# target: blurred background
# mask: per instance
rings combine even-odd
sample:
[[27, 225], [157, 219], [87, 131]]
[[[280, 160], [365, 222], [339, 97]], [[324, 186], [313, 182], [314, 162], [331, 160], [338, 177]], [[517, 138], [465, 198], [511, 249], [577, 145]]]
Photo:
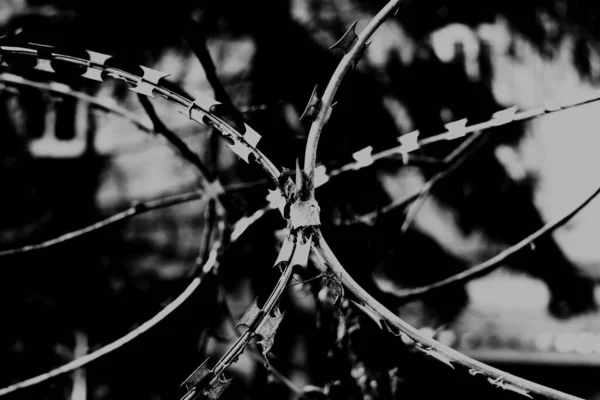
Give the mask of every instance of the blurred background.
[[[296, 159], [302, 159], [311, 121], [301, 116], [316, 84], [321, 94], [343, 53], [329, 49], [356, 20], [359, 33], [386, 2], [365, 0], [211, 1], [174, 0], [169, 2], [3, 0], [0, 4], [0, 158], [0, 366], [2, 387], [44, 372], [93, 351], [133, 330], [166, 305], [189, 284], [197, 257], [214, 245], [208, 202], [202, 199], [149, 212], [56, 246], [15, 255], [2, 255], [1, 251], [41, 242], [80, 228], [141, 202], [198, 189], [203, 183], [195, 170], [160, 136], [146, 132], [153, 123], [128, 83], [106, 76], [103, 83], [82, 79], [80, 71], [55, 65], [56, 73], [34, 70], [30, 58], [10, 56], [8, 47], [31, 43], [55, 46], [62, 53], [87, 58], [85, 49], [114, 56], [105, 63], [141, 76], [140, 64], [171, 74], [160, 82], [177, 93], [223, 98], [209, 80], [211, 74], [196, 56], [205, 47], [228, 97], [246, 122], [262, 135], [258, 148], [279, 167], [295, 168]], [[409, 323], [470, 356], [529, 379], [589, 399], [600, 398], [600, 386], [594, 378], [600, 366], [600, 319], [596, 281], [600, 275], [600, 202], [593, 201], [561, 227], [528, 246], [487, 275], [408, 302], [399, 295], [403, 289], [429, 284], [483, 262], [571, 210], [600, 185], [597, 128], [600, 118], [596, 102], [554, 114], [483, 131], [421, 149], [407, 160], [397, 155], [332, 179], [317, 191], [324, 234], [346, 268], [370, 292]], [[416, 0], [403, 7], [376, 32], [362, 59], [343, 81], [319, 146], [318, 159], [329, 171], [354, 161], [354, 154], [371, 145], [373, 154], [398, 145], [398, 137], [418, 130], [421, 139], [447, 131], [447, 123], [466, 119], [469, 126], [490, 119], [493, 113], [515, 106], [521, 111], [562, 104], [598, 94], [600, 80], [599, 5], [589, 1], [546, 0], [469, 2]], [[431, 398], [456, 395], [466, 398], [517, 397], [459, 369], [453, 370], [384, 333], [347, 301], [350, 297], [328, 278], [313, 279], [319, 272], [313, 267], [299, 273], [281, 301], [286, 314], [268, 357], [274, 369], [266, 371], [259, 351], [248, 349], [224, 375], [236, 378], [221, 398], [301, 398], [366, 399]], [[78, 371], [5, 396], [9, 399], [176, 399], [186, 394], [179, 384], [208, 356], [211, 364], [226, 352], [238, 334], [233, 327], [255, 298], [268, 296], [280, 274], [273, 266], [286, 224], [273, 210], [223, 253], [218, 270], [205, 278], [199, 290], [171, 316], [135, 341]], [[267, 205], [267, 194], [274, 186], [258, 166], [240, 161], [214, 129], [191, 121], [173, 104], [159, 98], [151, 100], [163, 123], [197, 153], [226, 189], [227, 226]], [[432, 179], [436, 181], [424, 201], [405, 202]], [[236, 125], [238, 116], [226, 108], [221, 117]]]

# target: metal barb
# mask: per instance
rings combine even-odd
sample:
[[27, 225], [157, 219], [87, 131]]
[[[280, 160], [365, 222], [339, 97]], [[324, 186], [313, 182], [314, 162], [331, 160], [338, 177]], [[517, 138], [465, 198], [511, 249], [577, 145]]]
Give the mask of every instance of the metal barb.
[[274, 264], [274, 267], [280, 265], [284, 262], [289, 262], [295, 254], [295, 249], [296, 245], [293, 241], [292, 237], [288, 236], [284, 242], [280, 251], [277, 259]]
[[330, 48], [330, 50], [341, 49], [346, 55], [358, 39], [358, 37], [355, 31], [358, 21], [355, 21], [339, 40], [334, 44]]
[[268, 189], [268, 194], [266, 197], [266, 199], [269, 203], [270, 208], [274, 209], [278, 209], [283, 216], [285, 206], [286, 204], [286, 200], [282, 193], [280, 189], [276, 188], [275, 190]]
[[351, 64], [352, 68], [356, 67], [356, 66], [361, 60], [364, 56], [367, 50], [371, 44], [371, 41], [369, 41], [359, 50], [356, 56], [351, 62]]
[[247, 163], [249, 163], [249, 156], [251, 152], [251, 151], [248, 147], [241, 143], [238, 138], [234, 138], [234, 143], [233, 145], [229, 144], [226, 145], [237, 155]]
[[51, 73], [56, 73], [51, 63], [52, 59], [52, 53], [51, 51], [52, 47], [50, 46], [33, 43], [28, 43], [31, 45], [39, 48], [36, 50], [37, 54], [37, 61], [34, 69]]
[[140, 66], [144, 72], [144, 74], [139, 80], [136, 86], [130, 89], [131, 91], [148, 96], [154, 98], [153, 91], [159, 80], [170, 75], [169, 73], [164, 73], [160, 71], [149, 68], [144, 66]]
[[235, 327], [237, 328], [242, 325], [250, 328], [261, 315], [264, 312], [259, 308], [257, 304], [257, 297], [246, 311]]
[[251, 306], [250, 306], [236, 325], [236, 328], [243, 325], [251, 329], [256, 324], [257, 320], [262, 319], [254, 331], [254, 334], [261, 337], [259, 344], [261, 344], [265, 358], [267, 353], [271, 348], [274, 342], [274, 337], [278, 327], [282, 320], [285, 313], [281, 313], [277, 307], [273, 312], [273, 315], [264, 315], [264, 311], [257, 306], [257, 299], [255, 299]]
[[248, 144], [253, 147], [256, 147], [261, 138], [261, 135], [248, 125], [244, 124], [245, 129], [245, 133], [243, 137], [244, 141]]
[[223, 104], [214, 99], [207, 96], [199, 92], [195, 92], [195, 98], [188, 109], [188, 116], [191, 120], [192, 116], [191, 115], [193, 107], [195, 106], [199, 107], [202, 111], [206, 112], [210, 112], [212, 107]]
[[101, 82], [103, 81], [102, 76], [102, 67], [104, 67], [106, 61], [112, 57], [111, 55], [104, 54], [88, 50], [86, 50], [89, 56], [89, 60], [87, 69], [85, 73], [80, 76], [93, 80]]
[[326, 167], [323, 165], [319, 165], [321, 166], [316, 167], [314, 171], [314, 185], [315, 187], [319, 187], [323, 185], [329, 181], [329, 177], [327, 173]]
[[514, 120], [516, 116], [517, 110], [517, 108], [518, 107], [514, 106], [509, 108], [496, 112], [492, 115], [492, 121], [498, 125], [503, 125], [508, 123]]
[[274, 342], [275, 334], [285, 314], [280, 312], [281, 311], [277, 308], [273, 312], [274, 316], [267, 315], [260, 324], [255, 332], [257, 335], [261, 336], [262, 340], [258, 343], [262, 346], [262, 351], [266, 360], [266, 355], [270, 350]]
[[300, 266], [303, 268], [307, 268], [312, 242], [312, 236], [309, 236], [304, 243], [300, 243], [300, 238], [296, 244], [291, 263], [292, 266]]
[[453, 140], [465, 136], [467, 133], [466, 127], [467, 125], [468, 119], [464, 118], [464, 119], [459, 120], [445, 124], [444, 126], [447, 130], [446, 137], [447, 140]]
[[202, 391], [202, 399], [209, 400], [217, 400], [228, 387], [231, 383], [233, 379], [225, 380], [219, 379], [207, 388]]
[[512, 384], [503, 382], [502, 377], [501, 378], [500, 376], [495, 379], [489, 378], [487, 379], [489, 383], [495, 386], [504, 390], [509, 390], [521, 395], [532, 399], [533, 398], [526, 389], [524, 389]]
[[379, 315], [367, 305], [364, 305], [357, 302], [353, 300], [351, 300], [354, 305], [362, 311], [368, 316], [383, 330], [386, 330], [385, 325]]
[[35, 66], [34, 65], [34, 69], [51, 73], [57, 73], [54, 69], [51, 64], [51, 59], [49, 58], [45, 58], [39, 57]]
[[256, 131], [246, 124], [244, 124], [246, 131], [242, 138], [244, 142], [243, 144], [237, 136], [233, 136], [234, 145], [228, 144], [227, 145], [230, 149], [247, 163], [249, 163], [249, 156], [252, 151], [250, 147], [255, 148], [262, 137]]
[[401, 144], [399, 151], [402, 155], [406, 156], [411, 152], [418, 149], [420, 147], [419, 140], [420, 131], [417, 130], [400, 136], [399, 135], [398, 140]]
[[181, 384], [181, 386], [185, 386], [188, 391], [192, 390], [196, 387], [211, 374], [211, 370], [209, 369], [207, 365], [209, 358], [208, 358]]
[[321, 104], [321, 100], [318, 96], [317, 92], [318, 88], [316, 84], [312, 92], [309, 100], [305, 109], [299, 119], [300, 121], [306, 116], [313, 118], [318, 112]]
[[373, 147], [369, 146], [365, 148], [356, 152], [351, 156], [356, 160], [355, 169], [360, 169], [373, 164], [374, 160], [372, 155]]
[[420, 351], [438, 360], [447, 365], [453, 369], [455, 369], [451, 362], [451, 360], [446, 356], [432, 348], [426, 349], [417, 346], [416, 348]]

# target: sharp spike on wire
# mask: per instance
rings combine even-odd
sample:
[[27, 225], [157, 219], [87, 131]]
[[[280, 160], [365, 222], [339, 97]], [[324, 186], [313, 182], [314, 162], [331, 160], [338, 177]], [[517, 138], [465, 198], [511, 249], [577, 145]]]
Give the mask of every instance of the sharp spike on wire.
[[262, 351], [265, 358], [267, 354], [270, 350], [274, 342], [274, 338], [277, 330], [285, 314], [286, 313], [281, 313], [279, 309], [275, 308], [273, 315], [267, 315], [260, 324], [256, 331], [255, 331], [257, 335], [261, 336], [262, 340], [258, 343], [262, 345]]
[[144, 72], [143, 76], [140, 78], [135, 87], [130, 88], [131, 91], [148, 96], [154, 98], [153, 91], [158, 83], [160, 79], [164, 78], [170, 75], [169, 73], [164, 73], [160, 71], [149, 68], [144, 66], [140, 66]]
[[102, 76], [102, 67], [104, 67], [106, 61], [113, 56], [97, 52], [86, 50], [89, 57], [88, 66], [86, 72], [80, 76], [90, 79], [101, 82], [103, 81]]
[[367, 305], [360, 304], [357, 302], [353, 300], [351, 300], [354, 305], [362, 311], [374, 321], [381, 329], [385, 331], [386, 327], [380, 316], [371, 308]]
[[237, 137], [231, 137], [234, 142], [233, 146], [230, 144], [226, 145], [235, 153], [247, 163], [249, 163], [249, 156], [252, 151], [248, 146], [254, 147], [255, 149], [261, 138], [261, 135], [256, 132], [256, 131], [246, 124], [244, 124], [246, 131], [242, 138], [245, 143], [241, 143], [240, 139]]
[[245, 326], [249, 328], [252, 326], [262, 313], [262, 309], [258, 307], [257, 302], [257, 297], [246, 311], [242, 317], [236, 325], [236, 329], [240, 326]]
[[51, 73], [56, 73], [51, 63], [53, 57], [51, 51], [53, 47], [45, 45], [34, 43], [28, 43], [31, 45], [38, 48], [36, 51], [37, 53], [37, 61], [34, 69]]
[[[299, 266], [303, 268], [307, 268], [312, 242], [312, 236], [309, 236], [304, 243], [299, 243], [301, 242], [296, 243], [295, 249], [293, 255], [291, 262], [291, 266]], [[300, 241], [300, 239], [297, 240]]]
[[529, 393], [528, 391], [522, 388], [520, 388], [512, 384], [503, 382], [503, 381], [502, 377], [499, 377], [495, 379], [489, 378], [487, 379], [489, 383], [493, 384], [492, 385], [502, 389], [512, 391], [525, 397], [527, 397], [531, 399], [533, 398]]
[[233, 379], [225, 380], [219, 379], [209, 387], [204, 390], [202, 394], [202, 399], [209, 400], [217, 400], [228, 387], [231, 383]]
[[355, 169], [360, 169], [373, 164], [374, 160], [372, 155], [373, 147], [369, 146], [352, 154], [352, 156], [356, 162]]
[[514, 120], [517, 112], [517, 108], [518, 107], [514, 106], [509, 108], [496, 112], [492, 115], [492, 121], [496, 123], [498, 125], [503, 125], [510, 122]]
[[430, 356], [447, 365], [453, 369], [455, 369], [455, 368], [452, 364], [450, 359], [446, 356], [438, 351], [437, 351], [433, 349], [425, 349], [421, 347], [417, 346], [416, 349], [424, 353], [429, 356]]
[[289, 262], [292, 257], [295, 253], [294, 250], [296, 246], [291, 237], [292, 236], [288, 236], [284, 242], [278, 256], [277, 260], [275, 261], [274, 266], [278, 266], [285, 262]]
[[319, 165], [321, 166], [316, 167], [314, 171], [314, 183], [315, 187], [319, 187], [325, 184], [329, 179], [326, 168], [324, 165]]
[[346, 55], [358, 39], [358, 37], [355, 31], [358, 21], [355, 21], [339, 40], [329, 48], [332, 50], [341, 49]]
[[420, 132], [417, 130], [398, 137], [398, 141], [402, 144], [398, 150], [402, 157], [405, 164], [407, 163], [408, 159], [408, 154], [420, 148], [419, 142], [419, 138]]
[[185, 386], [188, 391], [192, 390], [196, 387], [211, 374], [211, 370], [209, 369], [207, 365], [209, 358], [207, 358], [193, 373], [188, 376], [180, 386]]
[[321, 101], [317, 93], [318, 89], [318, 85], [315, 85], [305, 109], [299, 119], [300, 120], [307, 116], [313, 118], [317, 114], [320, 107]]
[[447, 129], [446, 138], [448, 140], [453, 140], [465, 136], [467, 133], [466, 125], [467, 126], [468, 119], [463, 119], [448, 123], [443, 126]]
[[268, 190], [268, 194], [266, 198], [269, 203], [269, 207], [273, 209], [278, 209], [283, 215], [286, 203], [286, 199], [278, 188], [274, 190]]
[[51, 58], [44, 58], [40, 56], [40, 57], [37, 58], [37, 62], [35, 66], [34, 65], [34, 69], [51, 73], [57, 73], [54, 69], [51, 64]]
[[269, 351], [273, 344], [276, 331], [281, 322], [285, 313], [281, 313], [278, 309], [274, 310], [273, 315], [264, 315], [264, 311], [257, 305], [257, 299], [255, 299], [251, 306], [250, 306], [236, 325], [236, 328], [240, 326], [245, 326], [251, 329], [261, 317], [262, 318], [255, 330], [254, 333], [262, 338], [260, 342], [263, 348], [263, 352], [265, 355]]
[[256, 147], [262, 136], [248, 125], [244, 124], [245, 129], [245, 133], [243, 137], [244, 141], [253, 147]]
[[199, 107], [202, 111], [206, 112], [210, 112], [212, 107], [223, 104], [214, 99], [203, 94], [197, 91], [194, 94], [195, 98], [188, 109], [188, 116], [191, 120], [192, 109], [196, 106]]
[[233, 145], [229, 144], [227, 146], [237, 155], [247, 163], [249, 163], [249, 155], [251, 154], [251, 150], [248, 147], [241, 143], [236, 138]]
[[356, 56], [352, 61], [352, 68], [356, 67], [356, 66], [362, 59], [366, 53], [367, 50], [370, 46], [372, 42], [369, 41], [361, 48]]

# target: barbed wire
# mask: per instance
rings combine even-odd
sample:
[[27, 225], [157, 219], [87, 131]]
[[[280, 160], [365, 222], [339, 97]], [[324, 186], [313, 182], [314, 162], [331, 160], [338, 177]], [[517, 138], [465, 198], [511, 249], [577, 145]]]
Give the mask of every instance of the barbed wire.
[[[199, 96], [194, 101], [161, 86], [158, 81], [168, 75], [143, 66], [144, 75], [140, 76], [103, 64], [110, 56], [88, 51], [89, 60], [53, 52], [47, 49], [40, 53], [38, 49], [19, 46], [0, 46], [0, 52], [35, 57], [37, 62], [34, 68], [48, 72], [55, 72], [50, 61], [59, 60], [85, 67], [86, 71], [81, 77], [103, 81], [102, 74], [124, 81], [132, 85], [131, 90], [147, 97], [153, 97], [153, 91], [183, 108], [182, 113], [200, 124], [210, 124], [219, 130], [223, 136], [231, 140], [230, 148], [241, 158], [248, 162], [250, 154], [276, 184], [286, 205], [291, 209], [288, 215], [280, 209], [288, 221], [288, 234], [275, 265], [286, 265], [281, 277], [262, 310], [254, 302], [238, 325], [250, 324], [244, 339], [238, 341], [211, 371], [203, 363], [186, 381], [189, 390], [184, 399], [197, 398], [210, 392], [216, 395], [226, 388], [229, 381], [220, 380], [220, 376], [254, 335], [261, 335], [265, 343], [263, 350], [268, 347], [282, 314], [271, 315], [277, 304], [282, 291], [288, 282], [293, 266], [306, 264], [311, 247], [319, 261], [322, 273], [331, 273], [360, 301], [355, 305], [375, 319], [381, 328], [399, 336], [404, 335], [415, 341], [415, 346], [428, 355], [448, 365], [456, 363], [484, 376], [492, 385], [513, 391], [527, 397], [534, 394], [556, 399], [575, 399], [577, 398], [512, 375], [472, 359], [425, 336], [383, 306], [367, 292], [348, 274], [332, 252], [320, 231], [318, 204], [314, 198], [314, 190], [317, 186], [315, 164], [319, 136], [331, 112], [331, 103], [346, 71], [356, 62], [368, 39], [378, 26], [404, 2], [393, 0], [383, 8], [359, 36], [354, 33], [355, 24], [338, 43], [346, 54], [332, 78], [322, 98], [309, 102], [309, 106], [318, 108], [316, 119], [312, 126], [307, 145], [303, 172], [297, 167], [295, 183], [281, 172], [257, 147], [262, 136], [244, 123], [244, 133], [240, 133], [210, 111], [211, 107], [217, 104], [214, 100]], [[506, 111], [503, 115], [496, 114], [489, 126], [480, 124], [469, 127], [461, 122], [462, 128], [454, 128], [439, 136], [417, 141], [418, 133], [401, 136], [401, 146], [387, 151], [396, 154], [407, 154], [421, 147], [442, 140], [450, 140], [478, 130], [524, 119], [526, 114]], [[528, 114], [527, 119], [567, 108], [547, 108]], [[355, 162], [356, 170], [368, 166], [362, 159]], [[595, 194], [571, 213], [573, 215], [586, 205]], [[577, 103], [581, 106], [599, 98]], [[216, 199], [218, 194], [213, 193], [211, 199]], [[368, 160], [374, 159], [369, 153]]]

